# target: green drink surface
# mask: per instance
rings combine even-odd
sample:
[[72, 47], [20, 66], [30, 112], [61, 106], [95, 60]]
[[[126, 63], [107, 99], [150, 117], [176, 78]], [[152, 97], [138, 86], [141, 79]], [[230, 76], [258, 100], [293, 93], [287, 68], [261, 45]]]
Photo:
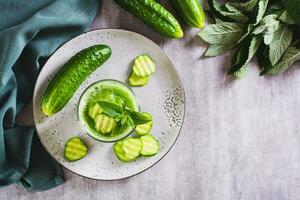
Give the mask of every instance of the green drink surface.
[[83, 93], [80, 99], [78, 108], [78, 112], [80, 121], [90, 136], [98, 140], [108, 142], [112, 142], [121, 139], [129, 134], [133, 131], [134, 127], [128, 127], [121, 131], [118, 135], [114, 135], [108, 134], [109, 135], [104, 135], [96, 131], [95, 126], [94, 120], [90, 117], [88, 113], [89, 107], [93, 105], [98, 101], [105, 101], [116, 104], [123, 105], [137, 112], [139, 109], [136, 98], [132, 90], [122, 83], [118, 81], [114, 80], [103, 80], [93, 84], [86, 89]]

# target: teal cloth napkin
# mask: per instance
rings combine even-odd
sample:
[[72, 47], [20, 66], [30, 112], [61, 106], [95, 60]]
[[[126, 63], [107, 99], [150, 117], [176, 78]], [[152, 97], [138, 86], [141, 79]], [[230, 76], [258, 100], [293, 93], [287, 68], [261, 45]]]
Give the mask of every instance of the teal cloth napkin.
[[63, 175], [61, 167], [50, 157], [42, 146], [37, 136], [33, 127], [24, 127], [16, 125], [15, 120], [16, 115], [25, 105], [29, 103], [32, 96], [34, 84], [36, 80], [42, 65], [50, 54], [60, 45], [71, 38], [86, 30], [96, 15], [100, 4], [100, 0], [32, 0], [28, 1], [20, 0], [0, 0], [0, 186], [5, 186], [14, 183], [24, 186], [28, 191], [40, 191], [49, 189], [55, 187], [63, 182]]

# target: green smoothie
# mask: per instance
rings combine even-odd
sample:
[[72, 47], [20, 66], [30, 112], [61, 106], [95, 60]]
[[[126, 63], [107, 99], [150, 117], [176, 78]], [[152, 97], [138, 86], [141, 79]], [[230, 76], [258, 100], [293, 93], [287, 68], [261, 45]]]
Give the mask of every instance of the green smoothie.
[[[122, 83], [118, 81], [114, 80], [102, 80], [95, 83], [88, 87], [83, 93], [79, 101], [78, 110], [79, 118], [81, 123], [90, 136], [98, 140], [107, 142], [111, 142], [116, 141], [125, 137], [131, 133], [135, 127], [134, 125], [123, 126], [121, 130], [118, 125], [120, 122], [113, 118], [103, 114], [101, 107], [96, 103], [103, 101], [115, 104], [121, 106], [125, 106], [129, 108], [134, 111], [138, 111], [139, 109], [136, 97], [131, 89]], [[104, 126], [97, 122], [105, 122], [106, 125]]]

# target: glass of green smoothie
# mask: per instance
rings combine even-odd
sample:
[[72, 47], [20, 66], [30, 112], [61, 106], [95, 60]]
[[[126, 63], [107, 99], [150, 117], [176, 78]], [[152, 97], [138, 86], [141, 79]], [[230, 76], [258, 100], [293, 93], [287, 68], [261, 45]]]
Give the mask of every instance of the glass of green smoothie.
[[111, 103], [120, 107], [126, 107], [134, 111], [139, 111], [139, 106], [138, 106], [136, 97], [133, 91], [127, 86], [123, 83], [116, 80], [106, 79], [94, 83], [89, 86], [82, 94], [79, 100], [78, 109], [78, 114], [80, 122], [89, 135], [95, 139], [100, 141], [107, 142], [114, 142], [118, 140], [122, 139], [126, 137], [134, 130], [135, 126], [134, 124], [126, 123], [121, 125], [121, 121], [111, 115], [110, 116], [103, 110], [99, 104], [99, 102], [106, 102]]

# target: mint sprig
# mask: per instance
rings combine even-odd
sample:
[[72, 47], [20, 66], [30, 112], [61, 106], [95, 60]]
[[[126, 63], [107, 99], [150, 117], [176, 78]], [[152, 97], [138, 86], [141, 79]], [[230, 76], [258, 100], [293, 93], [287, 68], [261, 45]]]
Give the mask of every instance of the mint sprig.
[[124, 125], [127, 121], [131, 121], [136, 125], [147, 123], [147, 122], [152, 121], [152, 117], [148, 113], [142, 112], [137, 112], [125, 106], [123, 106], [113, 103], [105, 101], [98, 101], [98, 103], [102, 109], [104, 114], [114, 118], [118, 123], [120, 120], [121, 125]]
[[[300, 0], [245, 0], [237, 0], [233, 1], [229, 0], [222, 1], [218, 0], [208, 0], [208, 4], [210, 8], [210, 13], [216, 23], [208, 25], [204, 29], [200, 31], [199, 35], [203, 40], [209, 44], [205, 56], [217, 56], [223, 54], [232, 49], [236, 49], [232, 61], [232, 65], [229, 69], [229, 74], [233, 75], [238, 78], [245, 77], [247, 70], [247, 65], [255, 55], [261, 67], [261, 75], [267, 74], [276, 75], [285, 71], [290, 68], [292, 64], [300, 60], [299, 54], [300, 48], [294, 45], [295, 41], [300, 40], [299, 28], [300, 22]], [[260, 49], [267, 49], [262, 55], [257, 50]]]

